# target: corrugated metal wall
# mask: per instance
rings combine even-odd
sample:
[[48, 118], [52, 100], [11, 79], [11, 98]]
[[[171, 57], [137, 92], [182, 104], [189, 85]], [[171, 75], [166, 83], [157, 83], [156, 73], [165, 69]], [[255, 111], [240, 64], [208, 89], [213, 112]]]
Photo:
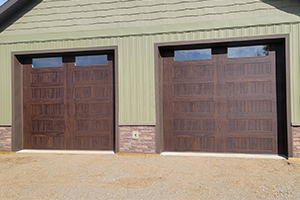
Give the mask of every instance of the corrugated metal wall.
[[291, 37], [291, 58], [291, 77], [292, 111], [292, 121], [300, 121], [300, 93], [299, 89], [300, 81], [300, 62], [299, 51], [300, 43], [299, 36], [300, 23], [288, 24], [261, 26], [254, 26], [241, 28], [221, 29], [214, 30], [161, 34], [108, 38], [99, 38], [40, 42], [26, 43], [4, 44], [0, 45], [0, 96], [0, 123], [11, 123], [11, 51], [17, 51], [40, 50], [51, 49], [89, 47], [93, 47], [117, 45], [119, 49], [119, 110], [120, 108], [119, 118], [120, 122], [155, 122], [155, 89], [154, 66], [154, 43], [179, 41], [198, 40], [218, 38], [222, 38], [263, 35], [289, 33]]

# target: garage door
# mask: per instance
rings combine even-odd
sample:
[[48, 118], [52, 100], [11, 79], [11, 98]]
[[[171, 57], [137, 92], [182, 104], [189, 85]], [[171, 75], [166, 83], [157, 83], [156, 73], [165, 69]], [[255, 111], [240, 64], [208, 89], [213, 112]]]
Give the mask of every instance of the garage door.
[[47, 149], [92, 150], [113, 150], [114, 146], [114, 111], [113, 78], [113, 61], [107, 59], [108, 55], [98, 55], [94, 56], [72, 56], [30, 59], [30, 64], [23, 65], [23, 81], [24, 87], [23, 91], [24, 105], [24, 149]]
[[173, 56], [163, 58], [163, 105], [164, 151], [191, 151], [214, 152], [257, 153], [269, 153], [274, 154], [278, 153], [278, 120], [276, 86], [276, 48], [268, 50], [269, 45], [257, 45], [259, 46], [239, 47], [216, 47], [209, 49], [178, 51], [173, 51]]

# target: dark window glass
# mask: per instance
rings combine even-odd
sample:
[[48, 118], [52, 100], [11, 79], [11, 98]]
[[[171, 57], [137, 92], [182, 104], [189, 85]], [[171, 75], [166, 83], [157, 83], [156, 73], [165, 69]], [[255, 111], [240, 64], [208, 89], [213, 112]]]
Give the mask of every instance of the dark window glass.
[[33, 62], [32, 64], [34, 68], [43, 67], [61, 67], [62, 65], [62, 57], [51, 57], [47, 58], [35, 58], [34, 57]]
[[76, 56], [76, 65], [100, 65], [107, 64], [107, 55], [94, 55], [90, 56]]
[[194, 50], [183, 50], [175, 51], [175, 60], [194, 60], [207, 59], [211, 59], [212, 55], [211, 54], [211, 49], [198, 49]]
[[248, 57], [252, 57], [267, 56], [268, 54], [268, 46], [266, 45], [256, 45], [258, 46], [253, 46], [235, 47], [229, 47], [228, 50], [228, 58], [233, 58]]

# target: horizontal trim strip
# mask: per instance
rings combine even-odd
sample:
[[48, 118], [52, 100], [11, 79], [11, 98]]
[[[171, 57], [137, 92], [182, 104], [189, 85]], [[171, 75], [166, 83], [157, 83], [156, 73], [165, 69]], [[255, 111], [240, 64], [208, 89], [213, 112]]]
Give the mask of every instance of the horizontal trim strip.
[[272, 159], [279, 160], [286, 159], [286, 156], [282, 155], [264, 154], [252, 154], [234, 153], [214, 153], [196, 152], [162, 152], [161, 155], [166, 156], [190, 156], [209, 157], [213, 157], [232, 158], [244, 158], [263, 159]]
[[154, 122], [140, 122], [142, 123], [136, 122], [125, 122], [123, 123], [119, 123], [119, 126], [156, 126], [156, 123]]
[[26, 149], [16, 152], [18, 153], [22, 153], [45, 154], [79, 154], [97, 154], [110, 155], [115, 154], [114, 151], [101, 151], [95, 150], [97, 151], [87, 150], [37, 150]]
[[12, 124], [1, 124], [0, 122], [0, 127], [12, 127]]
[[300, 127], [300, 122], [293, 122], [292, 121], [291, 126], [296, 127]]
[[261, 17], [252, 18], [252, 19], [245, 22], [245, 19], [222, 20], [214, 21], [206, 21], [194, 23], [178, 24], [172, 24], [160, 26], [135, 27], [123, 28], [118, 28], [102, 30], [101, 31], [97, 30], [84, 31], [72, 32], [72, 34], [69, 32], [43, 33], [39, 34], [28, 34], [18, 35], [0, 36], [0, 44], [6, 44], [24, 42], [49, 41], [72, 40], [81, 39], [110, 37], [108, 38], [124, 36], [143, 35], [184, 32], [206, 30], [220, 29], [231, 28], [246, 27], [253, 26], [262, 26], [280, 24], [289, 23], [287, 24], [295, 23], [299, 23], [300, 19], [298, 16], [290, 15], [275, 15], [277, 16]]

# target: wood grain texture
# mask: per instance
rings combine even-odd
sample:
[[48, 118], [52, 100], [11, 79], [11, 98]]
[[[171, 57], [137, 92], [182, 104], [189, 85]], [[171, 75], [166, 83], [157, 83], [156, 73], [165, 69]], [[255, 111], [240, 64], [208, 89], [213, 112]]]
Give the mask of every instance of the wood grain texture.
[[227, 58], [227, 47], [215, 47], [213, 51], [212, 59], [208, 60], [199, 60], [175, 61], [172, 56], [163, 58], [163, 102], [164, 110], [163, 114], [164, 132], [164, 151], [192, 151], [215, 152], [254, 153], [265, 153], [276, 154], [285, 152], [286, 134], [284, 134], [285, 122], [284, 114], [286, 110], [283, 106], [278, 109], [277, 100], [282, 106], [284, 105], [285, 90], [277, 82], [284, 83], [284, 75], [277, 74], [276, 69], [283, 71], [283, 61], [278, 54], [278, 47], [271, 48], [268, 56], [263, 57], [241, 58]]
[[108, 61], [108, 65], [79, 66], [75, 66], [75, 61], [74, 56], [64, 57], [63, 67], [54, 67], [34, 68], [30, 65], [23, 65], [24, 77], [24, 148], [29, 149], [55, 149], [98, 150], [114, 150], [114, 117], [113, 72], [113, 61]]

